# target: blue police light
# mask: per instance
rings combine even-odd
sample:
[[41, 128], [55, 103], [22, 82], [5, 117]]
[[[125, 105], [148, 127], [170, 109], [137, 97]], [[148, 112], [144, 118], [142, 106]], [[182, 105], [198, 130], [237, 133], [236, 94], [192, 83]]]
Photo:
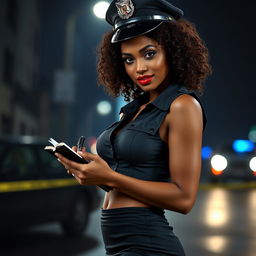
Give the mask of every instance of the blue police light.
[[212, 148], [208, 146], [204, 146], [202, 149], [202, 158], [205, 159], [209, 159], [211, 157], [212, 153]]
[[234, 151], [238, 152], [239, 153], [248, 152], [252, 152], [254, 149], [254, 143], [252, 141], [248, 140], [235, 140], [233, 143], [233, 147]]

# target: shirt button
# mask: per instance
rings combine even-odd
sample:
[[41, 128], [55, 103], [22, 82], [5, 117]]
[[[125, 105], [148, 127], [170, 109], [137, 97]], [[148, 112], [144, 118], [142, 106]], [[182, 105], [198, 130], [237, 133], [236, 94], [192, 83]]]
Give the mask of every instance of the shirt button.
[[149, 131], [150, 132], [154, 132], [154, 128], [150, 128]]

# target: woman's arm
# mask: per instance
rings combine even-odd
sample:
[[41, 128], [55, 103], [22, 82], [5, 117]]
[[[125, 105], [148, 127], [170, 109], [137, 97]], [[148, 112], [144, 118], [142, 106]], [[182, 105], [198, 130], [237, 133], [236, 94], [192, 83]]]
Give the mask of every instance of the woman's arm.
[[191, 209], [195, 201], [199, 183], [201, 164], [201, 155], [202, 133], [203, 128], [202, 111], [200, 105], [192, 96], [186, 95], [182, 95], [175, 100], [171, 106], [170, 111], [166, 118], [168, 126], [169, 163], [171, 179], [171, 183], [146, 181], [123, 175], [110, 169], [106, 162], [98, 156], [87, 152], [83, 153], [83, 157], [92, 161], [90, 164], [82, 165], [72, 162], [58, 155], [61, 161], [75, 176], [80, 183], [89, 185], [96, 184], [104, 184], [112, 187], [117, 190], [137, 199], [149, 205], [158, 207], [183, 213], [188, 213]]

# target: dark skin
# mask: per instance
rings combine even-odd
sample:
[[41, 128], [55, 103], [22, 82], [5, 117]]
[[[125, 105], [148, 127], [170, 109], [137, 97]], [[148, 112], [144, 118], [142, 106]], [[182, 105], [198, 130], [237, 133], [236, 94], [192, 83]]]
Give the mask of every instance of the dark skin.
[[[107, 163], [100, 156], [84, 151], [79, 153], [84, 158], [91, 162], [88, 164], [79, 164], [69, 160], [58, 154], [57, 155], [58, 159], [64, 166], [77, 180], [81, 185], [94, 185], [103, 184], [113, 187], [113, 190], [107, 193], [102, 208], [107, 209], [123, 207], [147, 207], [154, 206], [186, 214], [192, 209], [195, 201], [199, 183], [201, 164], [201, 152], [203, 123], [201, 106], [191, 95], [181, 95], [171, 104], [169, 112], [160, 127], [159, 131], [161, 139], [167, 143], [169, 148], [169, 167], [171, 179], [171, 183], [146, 181], [134, 178], [118, 173], [111, 169]], [[149, 92], [151, 102], [162, 92], [166, 85], [165, 79], [169, 71], [164, 49], [155, 41], [145, 36], [140, 36], [133, 39], [128, 40], [122, 43], [121, 48], [122, 53], [130, 58], [128, 61], [124, 60], [126, 72], [134, 82], [138, 75], [150, 75], [154, 74], [154, 78], [150, 84], [144, 85], [138, 84], [143, 90]], [[141, 106], [138, 112], [133, 118], [134, 120], [145, 107], [146, 104]], [[140, 50], [146, 47], [146, 51]], [[154, 55], [153, 53], [148, 51], [154, 51]]]

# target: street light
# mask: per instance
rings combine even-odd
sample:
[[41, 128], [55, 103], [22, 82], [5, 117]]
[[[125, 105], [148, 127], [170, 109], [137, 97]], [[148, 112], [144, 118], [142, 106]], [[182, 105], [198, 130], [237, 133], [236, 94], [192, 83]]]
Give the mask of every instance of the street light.
[[[76, 76], [75, 72], [73, 68], [73, 57], [75, 34], [75, 30], [78, 17], [80, 17], [85, 12], [85, 8], [78, 8], [71, 12], [71, 14], [67, 17], [66, 26], [64, 57], [63, 69], [59, 70], [55, 73], [55, 83], [54, 85], [55, 89], [55, 93], [54, 98], [56, 103], [58, 103], [60, 108], [61, 124], [59, 130], [59, 134], [62, 138], [68, 136], [68, 128], [70, 105], [74, 101], [75, 93], [75, 80]], [[105, 18], [105, 14], [109, 5], [108, 1], [100, 1], [94, 5], [93, 11], [97, 18]]]
[[110, 4], [106, 1], [101, 1], [97, 3], [96, 3], [93, 8], [93, 13], [94, 11], [95, 16], [101, 19], [104, 19], [105, 17], [106, 12]]

